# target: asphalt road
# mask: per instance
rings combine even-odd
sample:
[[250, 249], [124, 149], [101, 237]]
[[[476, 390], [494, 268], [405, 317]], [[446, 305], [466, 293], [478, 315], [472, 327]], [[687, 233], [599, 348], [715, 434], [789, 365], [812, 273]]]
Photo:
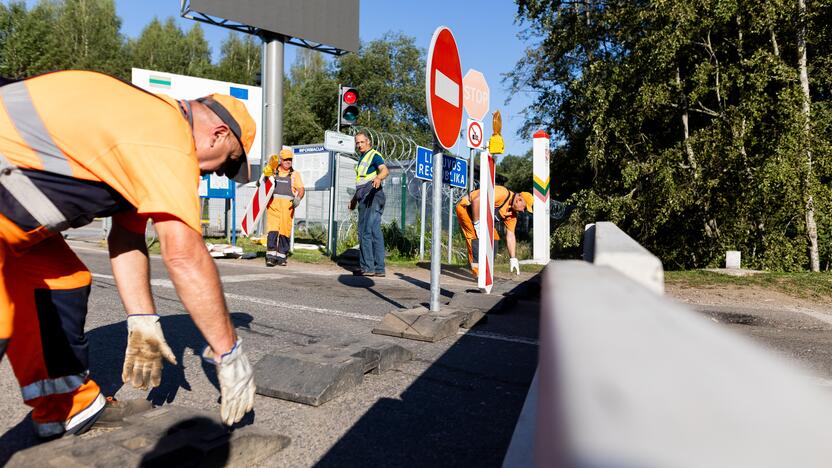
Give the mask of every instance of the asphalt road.
[[736, 333], [746, 336], [762, 346], [790, 360], [816, 377], [817, 384], [832, 388], [832, 315], [826, 312], [809, 308], [772, 307], [764, 304], [749, 304], [745, 306], [731, 305], [706, 305], [688, 304], [688, 306], [705, 315]]
[[[489, 316], [488, 322], [460, 335], [433, 344], [385, 337], [414, 351], [414, 359], [395, 370], [379, 375], [367, 375], [362, 386], [317, 408], [257, 395], [254, 414], [243, 422], [269, 432], [290, 436], [291, 445], [265, 464], [269, 466], [500, 466], [537, 363], [538, 303], [522, 303], [510, 311]], [[375, 279], [353, 277], [348, 271], [332, 266], [292, 264], [288, 267], [266, 268], [261, 260], [218, 260], [232, 318], [253, 363], [274, 349], [293, 343], [306, 344], [330, 336], [368, 336], [378, 320], [391, 309], [425, 304], [429, 298], [429, 270], [388, 270], [388, 277]], [[122, 399], [147, 398], [157, 405], [170, 404], [219, 412], [217, 382], [206, 376], [199, 354], [206, 345], [177, 298], [159, 258], [152, 258], [153, 291], [166, 336], [180, 364], [166, 365], [161, 386], [147, 393], [122, 384], [120, 376], [126, 332], [123, 310], [112, 277], [107, 254], [92, 242], [71, 244], [94, 275], [87, 325], [91, 348], [91, 374], [106, 393]], [[28, 412], [6, 359], [0, 366], [0, 465], [15, 452], [35, 444]], [[475, 286], [453, 274], [443, 277], [443, 299]]]

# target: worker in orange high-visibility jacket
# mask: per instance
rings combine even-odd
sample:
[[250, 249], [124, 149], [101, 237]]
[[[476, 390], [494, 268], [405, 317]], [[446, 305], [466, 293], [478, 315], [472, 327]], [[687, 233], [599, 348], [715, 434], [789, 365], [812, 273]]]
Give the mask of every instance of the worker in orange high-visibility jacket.
[[189, 101], [155, 95], [107, 75], [86, 71], [61, 71], [18, 81], [0, 80], [0, 356], [8, 355], [25, 403], [33, 408], [31, 417], [38, 435], [45, 438], [86, 431], [100, 418], [113, 420], [130, 413], [131, 406], [104, 398], [97, 384], [89, 378], [88, 345], [84, 330], [91, 274], [61, 237], [60, 231], [84, 225], [97, 217], [113, 216], [113, 225], [108, 241], [113, 275], [127, 314], [128, 339], [121, 379], [141, 389], [160, 385], [163, 358], [175, 364], [175, 355], [165, 341], [151, 293], [144, 232], [148, 217], [154, 220], [165, 264], [184, 306], [208, 343], [203, 357], [217, 366], [222, 398], [221, 415], [227, 425], [239, 421], [252, 406], [254, 390], [253, 372], [230, 320], [217, 270], [202, 241], [198, 192], [199, 174], [218, 173], [244, 183], [250, 174], [247, 156], [255, 136], [255, 123], [241, 102], [229, 96], [216, 94]]
[[283, 148], [278, 155], [272, 155], [264, 172], [267, 177], [272, 177], [275, 183], [272, 198], [269, 202], [267, 209], [267, 246], [266, 265], [270, 267], [277, 265], [286, 266], [292, 232], [295, 209], [300, 202], [304, 195], [303, 182], [299, 173], [293, 169], [293, 150], [289, 148]]
[[[494, 195], [494, 214], [496, 221], [502, 222], [506, 229], [506, 244], [510, 257], [510, 272], [520, 273], [519, 261], [516, 257], [516, 240], [514, 232], [517, 220], [517, 214], [524, 211], [533, 212], [533, 196], [528, 192], [513, 192], [504, 186], [496, 185]], [[474, 190], [460, 200], [456, 206], [456, 213], [460, 228], [466, 240], [469, 262], [472, 273], [476, 276], [478, 274], [479, 246], [477, 233], [480, 225], [479, 206], [479, 200], [480, 190]], [[495, 231], [495, 240], [499, 238]]]

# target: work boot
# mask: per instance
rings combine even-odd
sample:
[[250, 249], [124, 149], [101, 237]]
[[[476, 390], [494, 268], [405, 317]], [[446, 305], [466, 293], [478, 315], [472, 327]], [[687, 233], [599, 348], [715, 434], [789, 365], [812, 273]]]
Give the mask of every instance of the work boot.
[[276, 262], [278, 266], [287, 266], [287, 259], [284, 257], [278, 257]]
[[272, 256], [268, 256], [267, 254], [266, 259], [266, 266], [269, 267], [273, 267], [277, 265], [277, 258]]

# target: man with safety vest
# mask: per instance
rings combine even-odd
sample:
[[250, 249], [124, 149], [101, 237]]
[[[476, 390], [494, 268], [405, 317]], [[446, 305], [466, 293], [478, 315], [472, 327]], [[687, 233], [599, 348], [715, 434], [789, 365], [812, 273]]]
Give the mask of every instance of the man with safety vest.
[[367, 132], [362, 130], [355, 133], [355, 142], [359, 157], [359, 161], [356, 167], [356, 192], [348, 204], [351, 211], [358, 205], [358, 225], [360, 249], [359, 256], [360, 270], [354, 273], [360, 276], [385, 276], [385, 251], [384, 240], [381, 228], [381, 220], [386, 199], [381, 182], [388, 177], [389, 173], [383, 157], [377, 150], [373, 149]]
[[19, 81], [1, 80], [0, 89], [0, 360], [4, 352], [9, 358], [38, 435], [45, 438], [84, 432], [99, 419], [124, 413], [125, 407], [106, 399], [89, 375], [88, 342], [83, 332], [92, 275], [60, 235], [60, 231], [85, 225], [97, 217], [114, 217], [108, 243], [113, 277], [127, 313], [128, 338], [121, 379], [143, 389], [160, 385], [163, 358], [175, 365], [177, 360], [165, 340], [150, 289], [148, 252], [143, 238], [148, 218], [153, 219], [167, 270], [183, 305], [208, 343], [202, 358], [216, 365], [221, 392], [221, 418], [227, 425], [239, 421], [252, 407], [255, 388], [252, 369], [231, 322], [217, 269], [202, 240], [198, 188], [200, 174], [217, 173], [245, 183], [250, 173], [247, 157], [255, 136], [255, 123], [241, 102], [227, 95], [215, 94], [188, 101], [152, 94], [115, 78], [91, 71], [59, 71]]
[[[495, 198], [494, 215], [496, 220], [502, 222], [506, 229], [506, 243], [510, 258], [510, 272], [520, 273], [519, 261], [516, 257], [516, 245], [515, 230], [517, 219], [517, 214], [524, 211], [533, 212], [533, 195], [528, 192], [514, 192], [503, 186], [495, 185]], [[472, 273], [476, 276], [478, 272], [479, 246], [478, 233], [480, 220], [479, 207], [479, 198], [480, 190], [475, 190], [460, 200], [456, 206], [456, 213], [460, 227], [466, 240], [469, 262]], [[495, 240], [497, 236], [495, 231]]]
[[274, 181], [274, 188], [272, 198], [268, 203], [267, 212], [267, 246], [266, 265], [270, 267], [277, 265], [287, 266], [287, 255], [289, 251], [295, 209], [305, 194], [301, 175], [292, 168], [294, 150], [287, 148], [283, 148], [278, 155], [272, 155], [264, 171], [265, 177], [272, 177]]

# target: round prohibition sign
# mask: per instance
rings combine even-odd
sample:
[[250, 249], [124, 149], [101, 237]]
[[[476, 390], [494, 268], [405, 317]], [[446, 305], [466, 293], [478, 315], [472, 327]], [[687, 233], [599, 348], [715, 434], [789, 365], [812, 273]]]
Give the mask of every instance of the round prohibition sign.
[[468, 138], [469, 147], [476, 148], [480, 148], [482, 144], [483, 138], [483, 132], [481, 122], [474, 121], [469, 125], [467, 134]]

